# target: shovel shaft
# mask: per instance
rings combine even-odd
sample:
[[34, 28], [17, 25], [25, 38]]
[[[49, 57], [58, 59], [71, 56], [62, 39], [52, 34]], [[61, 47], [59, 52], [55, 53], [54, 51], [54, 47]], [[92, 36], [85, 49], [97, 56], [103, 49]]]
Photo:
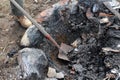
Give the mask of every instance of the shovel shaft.
[[32, 18], [19, 4], [14, 0], [10, 0], [14, 5], [16, 7], [30, 20], [40, 31], [45, 37], [49, 40], [59, 49], [60, 47], [56, 41], [47, 33], [41, 25], [37, 23], [37, 21]]

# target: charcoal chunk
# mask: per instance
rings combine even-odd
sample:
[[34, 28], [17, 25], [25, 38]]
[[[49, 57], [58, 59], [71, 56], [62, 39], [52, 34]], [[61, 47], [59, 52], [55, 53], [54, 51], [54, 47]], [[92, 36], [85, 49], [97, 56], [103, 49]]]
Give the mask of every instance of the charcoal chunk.
[[109, 37], [116, 38], [120, 39], [120, 30], [110, 29], [107, 31], [107, 34]]

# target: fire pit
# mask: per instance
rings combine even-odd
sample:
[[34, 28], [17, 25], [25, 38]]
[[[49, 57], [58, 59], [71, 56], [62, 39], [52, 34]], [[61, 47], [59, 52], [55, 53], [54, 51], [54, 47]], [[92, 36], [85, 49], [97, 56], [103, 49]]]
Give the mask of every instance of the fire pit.
[[[47, 32], [51, 34], [51, 35], [59, 44], [61, 43], [65, 43], [70, 46], [74, 49], [68, 53], [67, 57], [71, 60], [69, 61], [62, 60], [58, 58], [58, 51], [54, 46], [49, 43], [47, 39], [43, 38], [43, 36], [36, 27], [30, 27], [26, 32], [23, 37], [21, 41], [21, 45], [25, 47], [36, 47], [42, 49], [46, 54], [48, 61], [48, 65], [51, 67], [49, 73], [46, 80], [55, 80], [59, 79], [70, 80], [119, 80], [120, 78], [120, 29], [119, 25], [120, 26], [119, 14], [120, 4], [115, 0], [113, 2], [113, 0], [105, 2], [104, 0], [63, 0], [53, 5], [51, 8], [47, 9], [36, 16], [36, 20], [42, 25]], [[23, 62], [21, 65], [22, 67], [26, 67], [22, 65], [24, 65], [24, 60], [26, 60], [29, 58], [24, 58], [23, 60], [21, 56], [20, 62]], [[34, 72], [36, 73], [37, 72], [31, 69], [34, 74]], [[54, 76], [51, 77], [52, 72], [53, 72]], [[34, 69], [37, 70], [41, 69], [39, 65], [39, 67], [39, 69]], [[109, 5], [112, 8], [108, 8]], [[37, 62], [36, 64], [41, 64]], [[30, 56], [29, 52], [27, 55], [29, 55]], [[38, 68], [36, 65], [35, 68]], [[26, 71], [25, 69], [23, 72]]]

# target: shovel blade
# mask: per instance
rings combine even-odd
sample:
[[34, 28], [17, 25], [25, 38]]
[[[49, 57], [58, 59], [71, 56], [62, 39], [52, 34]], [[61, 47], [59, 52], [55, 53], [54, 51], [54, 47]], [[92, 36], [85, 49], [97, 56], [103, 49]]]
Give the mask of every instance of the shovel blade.
[[[58, 58], [66, 61], [70, 61], [67, 55], [68, 53], [69, 52], [73, 50], [73, 47], [70, 46], [64, 43], [61, 43], [60, 48], [61, 50], [59, 50]], [[65, 53], [62, 52], [64, 51]], [[61, 51], [62, 49], [63, 51]]]

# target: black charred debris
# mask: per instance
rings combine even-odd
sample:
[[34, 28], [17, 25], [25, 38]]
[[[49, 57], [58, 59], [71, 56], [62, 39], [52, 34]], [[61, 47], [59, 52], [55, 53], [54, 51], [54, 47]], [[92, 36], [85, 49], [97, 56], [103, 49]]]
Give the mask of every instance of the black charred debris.
[[[54, 10], [54, 12], [48, 20], [42, 23], [42, 24], [47, 32], [50, 33], [59, 44], [62, 43], [62, 42], [72, 46], [74, 49], [67, 54], [70, 60], [69, 62], [63, 61], [56, 58], [58, 53], [58, 50], [53, 46], [49, 43], [47, 41], [41, 34], [36, 27], [33, 27], [29, 28], [30, 31], [27, 30], [26, 34], [30, 34], [27, 37], [28, 42], [26, 43], [25, 44], [26, 39], [23, 39], [22, 44], [22, 46], [27, 47], [35, 47], [43, 49], [41, 50], [30, 48], [26, 48], [20, 51], [21, 55], [21, 59], [19, 62], [23, 69], [24, 67], [24, 76], [27, 72], [29, 76], [32, 73], [38, 74], [39, 80], [44, 80], [42, 77], [49, 77], [45, 79], [46, 80], [59, 80], [59, 78], [57, 79], [54, 75], [51, 79], [47, 74], [43, 76], [42, 76], [48, 65], [49, 66], [55, 68], [58, 72], [62, 71], [65, 76], [66, 77], [62, 77], [62, 80], [120, 80], [120, 27], [120, 22], [119, 17], [120, 3], [115, 0], [78, 0], [80, 1], [75, 0], [71, 0], [71, 5], [69, 2], [66, 6], [58, 7]], [[109, 1], [106, 4], [105, 1]], [[44, 56], [44, 52], [46, 53]], [[110, 6], [110, 8], [107, 7]], [[36, 79], [31, 79], [34, 80]]]

